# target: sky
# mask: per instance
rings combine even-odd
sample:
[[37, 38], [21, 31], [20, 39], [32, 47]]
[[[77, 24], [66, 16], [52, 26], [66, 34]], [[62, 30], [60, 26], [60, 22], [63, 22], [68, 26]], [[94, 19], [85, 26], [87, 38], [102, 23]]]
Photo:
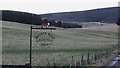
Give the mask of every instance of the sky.
[[0, 0], [0, 10], [10, 10], [19, 11], [32, 13], [39, 14], [53, 13], [60, 12], [64, 12], [77, 11], [81, 11], [94, 9], [101, 8], [113, 7], [117, 7], [118, 5], [119, 0]]

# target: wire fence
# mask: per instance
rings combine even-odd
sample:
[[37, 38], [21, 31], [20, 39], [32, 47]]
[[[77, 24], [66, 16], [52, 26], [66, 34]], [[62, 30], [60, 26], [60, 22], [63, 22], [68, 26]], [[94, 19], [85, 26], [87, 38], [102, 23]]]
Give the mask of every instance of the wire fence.
[[[102, 62], [105, 61], [101, 59], [106, 59], [111, 57], [113, 54], [114, 56], [117, 55], [117, 50], [116, 52], [117, 48], [118, 47], [114, 47], [107, 49], [95, 52], [96, 53], [89, 53], [89, 52], [86, 54], [82, 54], [79, 59], [78, 57], [76, 61], [76, 57], [75, 56], [71, 56], [71, 64], [70, 62], [68, 66], [67, 64], [67, 68], [69, 67], [70, 68], [77, 68], [79, 66], [87, 66], [98, 63], [98, 62]], [[48, 62], [48, 67], [50, 68], [54, 68], [52, 67], [56, 68], [57, 67], [57, 63], [54, 62], [54, 65], [50, 65], [50, 62]], [[63, 62], [64, 62], [64, 61], [63, 60]]]
[[[92, 64], [95, 64], [100, 61], [103, 62], [102, 59], [107, 59], [107, 58], [111, 57], [112, 54], [114, 54], [114, 56], [117, 55], [117, 51], [116, 52], [117, 48], [116, 47], [110, 48], [110, 49], [107, 49], [103, 51], [98, 51], [99, 52], [93, 53], [91, 54], [91, 53], [88, 53], [87, 55], [82, 55], [81, 58], [78, 61], [72, 62], [69, 66], [69, 68], [73, 68], [73, 67], [76, 68], [77, 66], [88, 66]], [[73, 61], [74, 59], [71, 60]], [[73, 58], [73, 57], [72, 57]]]

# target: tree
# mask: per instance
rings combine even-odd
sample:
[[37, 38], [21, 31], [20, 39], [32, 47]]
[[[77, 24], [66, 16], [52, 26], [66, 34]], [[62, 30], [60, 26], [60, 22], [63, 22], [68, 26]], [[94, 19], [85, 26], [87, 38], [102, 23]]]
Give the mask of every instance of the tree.
[[58, 27], [62, 27], [62, 22], [60, 21], [58, 21], [57, 24]]
[[49, 20], [50, 26], [56, 26], [56, 24], [55, 20], [51, 20], [50, 22]]
[[119, 17], [116, 23], [116, 24], [120, 26], [120, 17]]

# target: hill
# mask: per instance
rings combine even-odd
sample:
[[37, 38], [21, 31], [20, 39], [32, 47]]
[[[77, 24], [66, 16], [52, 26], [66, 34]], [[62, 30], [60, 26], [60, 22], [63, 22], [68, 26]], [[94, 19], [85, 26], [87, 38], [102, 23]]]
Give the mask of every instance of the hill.
[[41, 24], [42, 21], [40, 16], [39, 16], [35, 14], [24, 12], [16, 11], [6, 10], [0, 10], [1, 11], [2, 11], [2, 20], [6, 21], [17, 22], [27, 24]]
[[[91, 10], [83, 11], [68, 12], [56, 13], [45, 14], [39, 15], [31, 13], [16, 11], [8, 10], [0, 10], [1, 11], [2, 11], [2, 20], [6, 21], [17, 22], [27, 24], [36, 24], [34, 25], [40, 24], [42, 23], [42, 19], [40, 18], [47, 19], [51, 22], [52, 27], [53, 26], [62, 27], [60, 26], [65, 27], [63, 26], [67, 27], [69, 26], [71, 28], [75, 27], [79, 27], [79, 25], [80, 25], [81, 28], [81, 24], [79, 24], [79, 23], [83, 22], [81, 23], [87, 22], [87, 23], [90, 22], [95, 22], [110, 23], [116, 23], [118, 18], [118, 16], [120, 16], [118, 11], [119, 7], [111, 7], [109, 8], [104, 8]], [[59, 22], [58, 23], [54, 23], [53, 19], [54, 20]], [[63, 21], [61, 26], [59, 23], [61, 21]], [[84, 26], [83, 23], [82, 26]], [[77, 23], [72, 23], [75, 22]], [[70, 23], [71, 21], [71, 25]], [[119, 24], [118, 22], [117, 24]]]
[[[0, 20], [7, 21], [16, 22], [24, 24], [28, 24], [41, 25], [39, 24], [43, 23], [44, 20], [41, 19], [41, 15], [40, 17], [39, 15], [30, 13], [17, 11], [5, 10], [1, 10], [2, 12], [2, 19]], [[62, 27], [62, 24], [64, 28], [78, 28], [83, 26], [73, 23], [75, 24], [67, 23], [68, 24], [64, 23], [66, 24], [59, 22], [51, 23], [53, 22], [49, 23], [52, 24], [50, 26]], [[49, 20], [49, 22], [50, 22], [50, 21]], [[53, 26], [53, 24], [54, 24], [54, 25]]]
[[104, 8], [91, 10], [83, 11], [68, 12], [56, 13], [46, 14], [42, 14], [41, 17], [44, 18], [51, 20], [58, 20], [70, 22], [96, 22], [111, 23], [115, 23], [116, 22], [118, 17], [118, 13], [120, 13], [120, 12], [118, 12], [119, 7], [110, 7], [108, 8]]

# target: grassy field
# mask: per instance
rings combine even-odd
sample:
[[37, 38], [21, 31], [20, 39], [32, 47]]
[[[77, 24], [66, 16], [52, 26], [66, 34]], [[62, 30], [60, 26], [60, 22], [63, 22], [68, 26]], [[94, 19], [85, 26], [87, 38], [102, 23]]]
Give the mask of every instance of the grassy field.
[[[49, 47], [45, 46], [41, 46], [36, 42], [34, 38], [33, 39], [33, 45], [32, 52], [33, 50], [32, 59], [32, 65], [35, 65], [46, 66], [48, 62], [49, 62], [52, 66], [54, 62], [58, 65], [67, 65], [71, 63], [71, 59], [73, 55], [74, 57], [74, 61], [78, 60], [81, 56], [81, 54], [93, 53], [97, 51], [98, 50], [102, 50], [110, 48], [114, 45], [116, 45], [118, 41], [117, 40], [118, 35], [116, 34], [118, 33], [117, 26], [114, 24], [107, 24], [103, 26], [92, 27], [86, 28], [67, 29], [59, 28], [55, 28], [57, 29], [53, 31], [53, 34], [55, 38], [54, 42]], [[3, 64], [11, 64], [20, 65], [24, 65], [24, 64], [29, 62], [29, 37], [30, 25], [17, 23], [11, 22], [9, 22], [3, 21], [2, 26], [2, 46], [3, 60]], [[34, 36], [34, 35], [36, 31], [33, 31], [33, 38]]]

